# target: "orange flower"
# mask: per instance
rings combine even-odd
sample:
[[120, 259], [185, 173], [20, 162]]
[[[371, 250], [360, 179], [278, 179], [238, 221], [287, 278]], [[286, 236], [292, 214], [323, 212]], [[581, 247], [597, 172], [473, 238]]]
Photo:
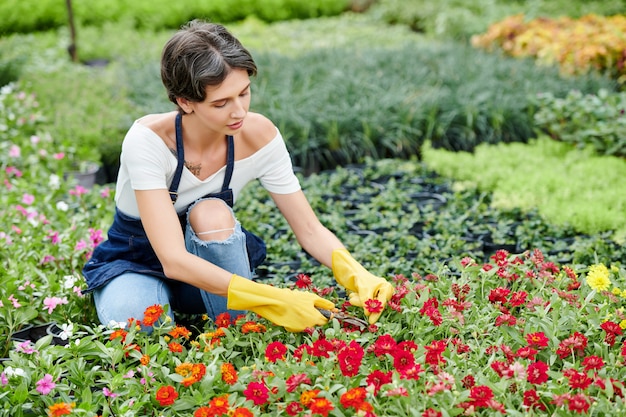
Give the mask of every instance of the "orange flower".
[[331, 401], [325, 398], [314, 398], [309, 405], [309, 408], [313, 414], [319, 414], [323, 416], [328, 416], [328, 413], [334, 409], [334, 406]]
[[140, 363], [145, 366], [149, 364], [150, 360], [150, 356], [146, 354], [144, 354], [140, 359]]
[[231, 322], [231, 317], [229, 313], [225, 312], [220, 314], [216, 317], [215, 324], [216, 326], [220, 328], [225, 327], [229, 327], [229, 326]]
[[190, 337], [191, 333], [187, 328], [183, 326], [178, 325], [168, 333], [171, 337], [177, 338], [182, 337], [187, 339]]
[[251, 333], [265, 333], [266, 329], [267, 328], [263, 325], [252, 321], [248, 321], [242, 325], [241, 329], [244, 334]]
[[127, 334], [127, 331], [123, 329], [116, 329], [110, 334], [109, 339], [109, 340], [113, 340], [119, 338], [120, 338], [123, 343]]
[[201, 380], [204, 376], [206, 372], [206, 365], [199, 363], [201, 364], [182, 363], [175, 368], [175, 372], [180, 375], [184, 377], [182, 384], [187, 387]]
[[225, 363], [221, 365], [221, 377], [224, 382], [230, 385], [232, 385], [236, 383], [238, 379], [238, 376], [236, 370], [232, 364], [230, 363]]
[[48, 407], [48, 415], [52, 417], [56, 417], [66, 415], [71, 415], [72, 410], [75, 406], [75, 403], [70, 403], [60, 402], [52, 405]]
[[161, 406], [165, 406], [172, 405], [178, 397], [178, 394], [173, 386], [167, 385], [168, 386], [163, 386], [158, 389], [155, 397]]
[[300, 396], [300, 403], [304, 406], [306, 407], [316, 398], [320, 391], [319, 389], [314, 389], [316, 390], [307, 390], [303, 392]]
[[194, 413], [193, 417], [210, 417], [214, 416], [214, 414], [211, 408], [207, 406], [201, 406], [201, 407], [197, 409]]
[[161, 305], [155, 303], [155, 305], [147, 307], [144, 313], [143, 325], [147, 326], [152, 326], [160, 318], [164, 311]]
[[183, 346], [179, 343], [175, 342], [171, 342], [168, 344], [168, 348], [171, 352], [175, 353], [179, 353], [183, 351]]
[[175, 371], [178, 374], [184, 377], [187, 377], [191, 374], [192, 370], [192, 364], [190, 363], [184, 362], [186, 363], [181, 363], [180, 365], [176, 366]]
[[210, 408], [213, 413], [212, 415], [217, 416], [217, 415], [228, 414], [229, 408], [229, 396], [230, 395], [226, 394], [212, 399], [209, 404]]
[[253, 417], [253, 413], [247, 408], [243, 407], [238, 407], [240, 408], [235, 409], [232, 414], [232, 417]]

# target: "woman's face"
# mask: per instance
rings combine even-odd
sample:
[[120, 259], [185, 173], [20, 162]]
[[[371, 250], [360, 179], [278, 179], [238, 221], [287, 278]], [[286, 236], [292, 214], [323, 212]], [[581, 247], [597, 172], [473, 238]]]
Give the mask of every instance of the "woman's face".
[[246, 70], [240, 69], [234, 69], [230, 73], [220, 85], [216, 86], [208, 86], [206, 89], [206, 97], [204, 101], [197, 103], [189, 102], [190, 107], [208, 129], [229, 135], [234, 135], [243, 127], [244, 119], [248, 112], [251, 100], [250, 79]]

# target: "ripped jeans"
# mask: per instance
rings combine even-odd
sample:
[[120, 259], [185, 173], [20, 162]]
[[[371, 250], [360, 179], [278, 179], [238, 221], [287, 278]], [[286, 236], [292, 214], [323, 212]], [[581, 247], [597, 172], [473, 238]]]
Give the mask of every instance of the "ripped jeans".
[[[93, 292], [98, 316], [102, 324], [106, 325], [112, 322], [126, 323], [129, 318], [141, 320], [147, 307], [157, 304], [164, 306], [169, 305], [168, 314], [173, 321], [176, 312], [188, 314], [207, 314], [213, 321], [221, 313], [228, 312], [233, 318], [246, 312], [235, 310], [227, 310], [227, 298], [196, 288], [183, 282], [138, 272], [124, 272]], [[235, 228], [225, 240], [201, 240], [192, 228], [189, 216], [195, 205], [206, 199], [201, 199], [189, 207], [186, 215], [185, 238], [186, 250], [230, 272], [251, 279], [252, 273], [246, 243], [246, 236], [232, 209], [225, 202], [224, 204], [233, 217]]]

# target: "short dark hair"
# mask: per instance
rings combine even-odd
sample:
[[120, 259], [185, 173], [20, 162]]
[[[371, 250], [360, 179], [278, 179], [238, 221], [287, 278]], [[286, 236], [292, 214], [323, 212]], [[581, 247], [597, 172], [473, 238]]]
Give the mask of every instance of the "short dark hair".
[[202, 102], [206, 97], [206, 86], [216, 86], [222, 83], [232, 69], [245, 69], [250, 76], [256, 75], [257, 67], [250, 53], [224, 26], [199, 20], [193, 20], [181, 27], [164, 46], [161, 58], [161, 77], [169, 98], [173, 103], [178, 105], [175, 99], [183, 98], [193, 102]]

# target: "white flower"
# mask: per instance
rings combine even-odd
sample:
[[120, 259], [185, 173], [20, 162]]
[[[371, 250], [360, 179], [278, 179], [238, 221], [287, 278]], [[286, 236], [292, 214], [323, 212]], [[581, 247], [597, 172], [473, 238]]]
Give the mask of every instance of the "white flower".
[[107, 325], [108, 328], [115, 329], [125, 329], [126, 325], [126, 323], [124, 322], [117, 322], [114, 320], [110, 320]]
[[26, 372], [23, 369], [19, 368], [15, 368], [15, 369], [9, 366], [10, 367], [5, 368], [5, 372], [8, 377], [18, 376], [19, 377], [24, 377], [26, 376]]
[[61, 330], [63, 330], [59, 333], [59, 337], [63, 340], [66, 340], [72, 336], [73, 332], [73, 323], [70, 322], [66, 324], [65, 323], [60, 325]]
[[69, 205], [65, 202], [63, 201], [59, 201], [58, 203], [57, 201], [56, 208], [59, 210], [64, 212], [68, 210], [69, 209]]
[[77, 280], [77, 277], [73, 275], [65, 275], [63, 278], [63, 287], [66, 289], [72, 289], [74, 286]]
[[[55, 174], [51, 174], [49, 178], [49, 187], [53, 189], [58, 189], [60, 186], [60, 178], [59, 176]], [[58, 209], [58, 205], [57, 203], [57, 207]]]

